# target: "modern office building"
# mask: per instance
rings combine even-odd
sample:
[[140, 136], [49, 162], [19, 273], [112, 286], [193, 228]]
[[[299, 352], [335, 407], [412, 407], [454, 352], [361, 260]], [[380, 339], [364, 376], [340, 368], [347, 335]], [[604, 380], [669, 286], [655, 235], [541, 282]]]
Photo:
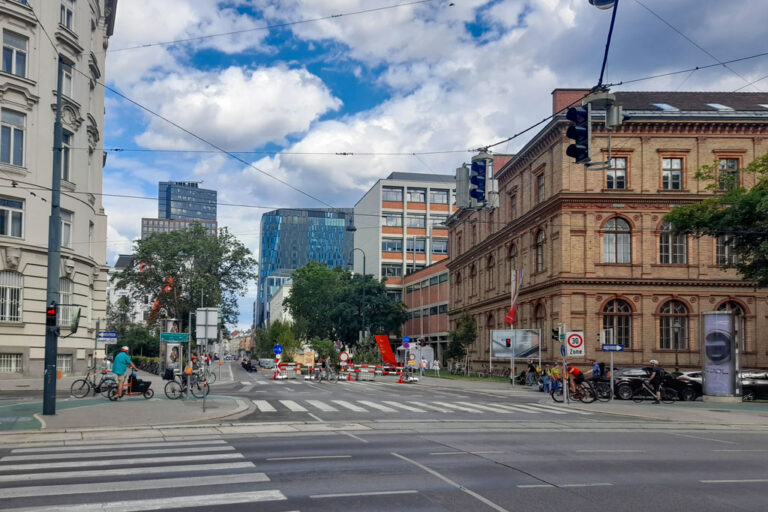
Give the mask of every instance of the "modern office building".
[[[614, 354], [617, 366], [644, 365], [656, 358], [667, 369], [701, 368], [701, 313], [730, 310], [735, 317], [735, 339], [742, 368], [768, 367], [768, 345], [760, 333], [768, 331], [768, 291], [742, 279], [729, 265], [734, 257], [728, 235], [700, 238], [673, 233], [662, 218], [675, 206], [694, 203], [709, 198], [735, 183], [750, 189], [760, 177], [742, 170], [756, 158], [768, 153], [768, 93], [696, 92], [616, 92], [616, 102], [631, 117], [612, 133], [610, 141], [603, 121], [605, 110], [593, 110], [591, 147], [592, 161], [608, 161], [607, 171], [593, 171], [566, 156], [568, 122], [561, 111], [587, 94], [586, 90], [554, 90], [552, 119], [508, 163], [496, 169], [501, 207], [490, 211], [462, 211], [449, 219], [451, 295], [449, 312], [452, 324], [465, 311], [475, 317], [479, 334], [468, 355], [477, 369], [489, 363], [489, 330], [509, 328], [503, 321], [510, 306], [511, 269], [523, 269], [514, 328], [542, 330], [543, 358], [551, 360], [560, 356], [559, 342], [551, 339], [551, 330], [565, 322], [568, 331], [583, 331], [586, 348], [584, 357], [573, 357], [574, 364], [585, 364], [588, 357], [607, 360], [598, 342], [599, 331], [608, 330], [625, 351]], [[715, 179], [700, 179], [696, 172], [704, 165], [714, 166]]]
[[[51, 185], [58, 56], [63, 59], [62, 102], [63, 144], [61, 172], [61, 260], [56, 269], [60, 275], [59, 320], [61, 335], [58, 340], [57, 367], [64, 375], [83, 372], [93, 356], [96, 320], [106, 317], [106, 246], [107, 220], [102, 204], [102, 171], [105, 155], [101, 149], [104, 130], [104, 111], [105, 51], [115, 26], [116, 0], [64, 1], [36, 0], [0, 1], [0, 29], [3, 39], [3, 55], [0, 79], [0, 378], [42, 377], [44, 364], [48, 226], [51, 209]], [[79, 330], [69, 338], [72, 315], [78, 306], [82, 313]]]
[[200, 188], [198, 182], [190, 182], [173, 181], [169, 182], [160, 182], [158, 192], [158, 219], [217, 221], [217, 192], [213, 190]]
[[444, 350], [448, 347], [449, 321], [448, 311], [450, 294], [449, 285], [449, 272], [447, 266], [448, 260], [442, 260], [404, 277], [405, 292], [403, 298], [408, 316], [402, 330], [402, 335], [407, 336], [415, 342], [423, 340], [426, 346], [432, 347], [434, 356], [444, 365], [446, 361], [443, 356]]
[[208, 220], [186, 220], [142, 218], [141, 233], [141, 238], [143, 239], [155, 233], [166, 233], [172, 231], [183, 229], [187, 229], [193, 224], [198, 223], [205, 227], [208, 233], [213, 236], [217, 234], [217, 222]]
[[269, 323], [268, 312], [268, 304], [275, 292], [290, 279], [293, 271], [314, 260], [329, 266], [347, 268], [351, 263], [351, 256], [354, 246], [353, 242], [355, 233], [346, 230], [352, 221], [353, 210], [348, 208], [338, 209], [280, 209], [265, 213], [261, 220], [261, 236], [259, 266], [259, 278], [255, 325], [262, 327]]
[[388, 294], [402, 301], [403, 277], [448, 257], [448, 232], [445, 223], [449, 215], [455, 211], [455, 175], [392, 172], [386, 179], [378, 180], [355, 206], [355, 248], [362, 249], [354, 254], [354, 272], [372, 274], [376, 279], [387, 278], [386, 283]]

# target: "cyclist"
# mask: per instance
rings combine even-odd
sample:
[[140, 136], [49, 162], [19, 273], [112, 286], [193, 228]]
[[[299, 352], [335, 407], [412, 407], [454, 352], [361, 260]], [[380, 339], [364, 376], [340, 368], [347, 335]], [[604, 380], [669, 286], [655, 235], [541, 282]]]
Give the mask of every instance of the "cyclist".
[[603, 376], [602, 373], [600, 364], [597, 363], [595, 359], [591, 358], [590, 357], [589, 361], [591, 365], [591, 369], [585, 373], [590, 376], [593, 381], [599, 380]]
[[569, 385], [569, 389], [572, 394], [575, 393], [576, 387], [580, 385], [585, 379], [584, 374], [577, 368], [573, 366], [568, 366], [566, 372], [568, 379]]
[[118, 397], [123, 396], [123, 388], [127, 378], [130, 374], [126, 371], [129, 365], [134, 371], [138, 369], [132, 362], [128, 353], [129, 349], [127, 346], [123, 346], [120, 353], [114, 358], [113, 371], [116, 375], [118, 379]]
[[650, 373], [650, 376], [648, 382], [655, 393], [656, 399], [653, 403], [659, 405], [661, 396], [660, 388], [666, 373], [664, 369], [659, 366], [659, 362], [655, 359], [649, 361], [652, 366], [645, 369]]

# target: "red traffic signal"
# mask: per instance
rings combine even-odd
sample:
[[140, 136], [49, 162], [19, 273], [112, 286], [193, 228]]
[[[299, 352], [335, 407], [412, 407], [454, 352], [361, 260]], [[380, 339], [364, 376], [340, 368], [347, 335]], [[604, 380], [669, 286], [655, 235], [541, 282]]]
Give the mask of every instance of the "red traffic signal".
[[51, 302], [51, 303], [46, 309], [46, 327], [57, 327], [57, 319], [58, 307], [55, 302]]
[[506, 338], [505, 343], [507, 348], [510, 348], [511, 346], [511, 340], [510, 338]]

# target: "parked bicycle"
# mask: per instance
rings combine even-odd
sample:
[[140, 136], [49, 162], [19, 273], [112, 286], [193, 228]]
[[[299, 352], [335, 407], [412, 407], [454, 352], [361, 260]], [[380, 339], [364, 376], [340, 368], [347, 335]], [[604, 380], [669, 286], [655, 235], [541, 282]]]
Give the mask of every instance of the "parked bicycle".
[[170, 399], [179, 399], [189, 390], [193, 396], [197, 398], [202, 398], [209, 393], [210, 389], [208, 382], [201, 378], [195, 372], [189, 376], [189, 389], [187, 387], [187, 375], [181, 374], [174, 375], [174, 379], [167, 382], [164, 388], [165, 395]]
[[205, 379], [209, 385], [215, 383], [217, 376], [215, 372], [210, 370], [210, 368], [206, 367], [202, 367], [197, 370], [198, 377], [201, 379]]
[[122, 396], [118, 395], [118, 386], [110, 387], [108, 393], [108, 397], [110, 401], [116, 401], [122, 397], [129, 396], [142, 396], [146, 399], [150, 399], [154, 396], [154, 392], [151, 388], [151, 381], [138, 379], [136, 373], [131, 373], [131, 374], [127, 382], [124, 386]]
[[96, 380], [96, 371], [89, 370], [83, 379], [78, 379], [73, 382], [70, 389], [72, 396], [79, 398], [83, 398], [89, 395], [90, 391], [93, 390], [94, 396], [99, 393], [108, 398], [110, 388], [118, 386], [116, 380], [111, 376], [107, 370], [101, 370], [101, 374], [100, 379]]

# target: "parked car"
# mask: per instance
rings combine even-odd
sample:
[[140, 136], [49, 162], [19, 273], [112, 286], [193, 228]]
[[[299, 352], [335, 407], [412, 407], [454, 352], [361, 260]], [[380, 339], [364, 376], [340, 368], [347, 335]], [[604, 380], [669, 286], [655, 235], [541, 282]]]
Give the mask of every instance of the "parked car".
[[274, 360], [269, 358], [262, 358], [261, 360], [260, 358], [258, 363], [260, 367], [268, 369], [274, 368], [275, 366]]
[[[627, 400], [632, 399], [636, 391], [640, 388], [642, 381], [648, 379], [651, 374], [650, 368], [644, 367], [636, 368], [622, 368], [614, 371], [614, 392], [616, 397]], [[668, 372], [665, 377], [664, 384], [666, 388], [670, 388], [676, 391], [678, 399], [689, 401], [695, 400], [702, 395], [702, 387], [701, 383], [691, 380], [683, 380], [676, 378]]]
[[699, 370], [697, 371], [688, 371], [671, 374], [677, 378], [677, 379], [685, 381], [693, 381], [702, 384], [703, 372]]
[[752, 401], [758, 399], [768, 399], [768, 371], [764, 370], [744, 370], [739, 373], [741, 381], [742, 397], [744, 401]]

